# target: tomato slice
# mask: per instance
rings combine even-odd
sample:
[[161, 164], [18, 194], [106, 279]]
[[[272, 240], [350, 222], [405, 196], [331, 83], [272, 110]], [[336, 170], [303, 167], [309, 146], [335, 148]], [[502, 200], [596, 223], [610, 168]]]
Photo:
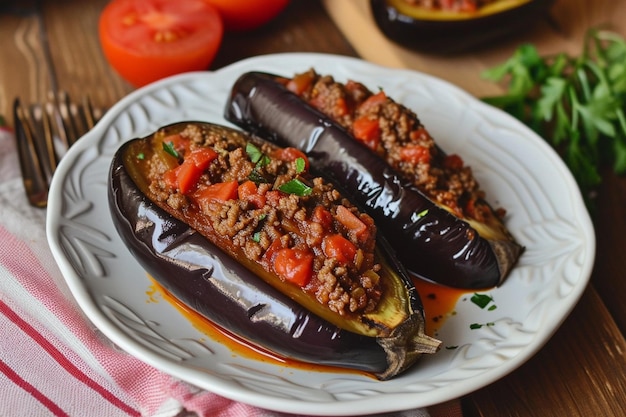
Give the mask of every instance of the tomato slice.
[[247, 31], [255, 29], [267, 23], [279, 14], [288, 4], [290, 0], [204, 0], [217, 8], [223, 18], [226, 30], [231, 31]]
[[99, 21], [99, 37], [104, 54], [111, 66], [126, 80], [134, 86], [138, 87], [168, 76], [184, 72], [207, 69], [213, 60], [219, 48], [223, 35], [223, 22], [217, 9], [204, 0], [113, 0], [104, 8]]

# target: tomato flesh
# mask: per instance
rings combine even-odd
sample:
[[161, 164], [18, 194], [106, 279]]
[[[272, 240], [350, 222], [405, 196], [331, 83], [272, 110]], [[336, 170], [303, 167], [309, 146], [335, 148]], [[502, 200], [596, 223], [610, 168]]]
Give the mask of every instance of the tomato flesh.
[[355, 120], [353, 124], [353, 133], [355, 138], [365, 144], [369, 148], [376, 151], [381, 141], [381, 134], [378, 120], [363, 116]]
[[354, 244], [340, 234], [328, 235], [324, 240], [323, 247], [324, 254], [328, 257], [337, 259], [337, 261], [344, 265], [349, 264], [354, 262], [355, 257], [357, 250]]
[[279, 14], [288, 4], [290, 0], [204, 0], [216, 7], [219, 11], [223, 19], [226, 31], [246, 31], [253, 30], [267, 23]]
[[310, 280], [312, 276], [313, 266], [313, 255], [307, 251], [303, 250], [288, 248], [282, 248], [277, 251], [274, 257], [274, 269], [277, 275], [282, 279], [293, 283], [303, 288]]
[[103, 52], [109, 63], [121, 76], [136, 88], [165, 77], [184, 72], [208, 69], [218, 50], [223, 36], [223, 22], [217, 9], [203, 0], [113, 0], [104, 8], [99, 21], [99, 37]]

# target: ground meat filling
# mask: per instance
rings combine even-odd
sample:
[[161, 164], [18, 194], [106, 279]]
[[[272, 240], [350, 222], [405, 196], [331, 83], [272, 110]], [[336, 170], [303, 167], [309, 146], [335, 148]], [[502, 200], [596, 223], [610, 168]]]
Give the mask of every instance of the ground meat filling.
[[340, 124], [356, 138], [387, 161], [393, 168], [408, 178], [430, 198], [439, 204], [446, 207], [458, 216], [472, 219], [482, 222], [493, 216], [500, 218], [506, 213], [501, 209], [494, 211], [484, 202], [484, 194], [469, 168], [458, 155], [447, 155], [440, 149], [414, 112], [385, 95], [384, 91], [372, 92], [362, 84], [351, 80], [343, 84], [335, 81], [332, 76], [318, 74], [312, 69], [304, 73], [298, 74], [290, 81], [285, 82], [288, 88], [299, 95], [305, 100]]
[[[318, 177], [311, 177], [301, 164], [307, 163], [305, 155], [293, 149], [281, 150], [268, 143], [253, 142], [248, 136], [231, 133], [221, 134], [190, 124], [181, 134], [161, 138], [164, 144], [171, 144], [177, 154], [180, 164], [173, 167], [163, 161], [163, 155], [156, 151], [146, 162], [150, 180], [149, 190], [154, 198], [185, 214], [186, 218], [203, 219], [195, 228], [218, 237], [222, 242], [285, 280], [292, 281], [320, 302], [339, 314], [363, 313], [375, 310], [382, 294], [382, 289], [378, 274], [381, 268], [374, 258], [376, 228], [371, 217], [356, 210], [332, 185]], [[169, 179], [171, 172], [178, 173], [186, 158], [192, 159], [195, 150], [209, 148], [215, 151], [216, 156], [203, 171], [190, 191], [184, 192]], [[214, 197], [208, 189], [221, 183], [236, 190], [226, 197]], [[261, 155], [260, 161], [253, 161], [249, 145], [256, 155]]]
[[438, 10], [442, 10], [460, 12], [473, 12], [486, 5], [495, 2], [499, 0], [403, 0], [407, 3], [413, 6], [417, 6], [429, 9]]

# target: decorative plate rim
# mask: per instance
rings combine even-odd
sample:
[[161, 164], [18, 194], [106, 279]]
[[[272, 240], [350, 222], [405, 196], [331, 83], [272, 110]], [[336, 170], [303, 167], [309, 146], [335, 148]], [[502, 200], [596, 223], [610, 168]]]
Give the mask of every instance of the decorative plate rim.
[[[51, 187], [47, 217], [47, 234], [52, 253], [74, 297], [85, 314], [105, 335], [124, 350], [156, 368], [199, 387], [234, 400], [283, 412], [335, 416], [397, 411], [430, 405], [468, 394], [508, 374], [534, 355], [560, 326], [580, 298], [588, 282], [595, 257], [595, 233], [573, 177], [547, 143], [512, 117], [483, 103], [448, 82], [416, 71], [386, 68], [354, 58], [314, 53], [285, 53], [253, 57], [212, 72], [189, 73], [171, 77], [134, 91], [114, 105], [94, 128], [74, 145], [59, 165]], [[529, 249], [504, 285], [492, 291], [503, 315], [481, 331], [479, 340], [453, 317], [442, 327], [439, 338], [470, 340], [453, 353], [442, 351], [435, 360], [426, 359], [408, 373], [390, 381], [380, 382], [345, 373], [307, 372], [280, 367], [250, 365], [245, 358], [236, 358], [226, 365], [206, 357], [224, 358], [211, 340], [198, 343], [199, 333], [191, 334], [184, 343], [174, 338], [152, 347], [140, 335], [129, 336], [128, 323], [144, 326], [151, 336], [163, 336], [167, 323], [155, 331], [151, 319], [135, 312], [146, 304], [145, 290], [127, 305], [115, 299], [113, 285], [101, 283], [118, 279], [108, 271], [119, 267], [112, 259], [119, 258], [137, 268], [108, 226], [106, 195], [107, 162], [122, 141], [147, 134], [172, 121], [208, 119], [228, 125], [220, 117], [230, 85], [243, 71], [262, 70], [286, 75], [312, 67], [339, 78], [354, 74], [355, 80], [380, 83], [398, 101], [417, 107], [417, 112], [436, 138], [445, 136], [449, 146], [469, 151], [468, 161], [490, 189], [507, 191], [496, 197], [512, 214], [508, 221], [512, 230]], [[458, 315], [478, 320], [487, 317], [483, 311], [477, 314], [471, 305], [457, 303]], [[539, 158], [540, 167], [530, 170], [523, 157]], [[156, 312], [173, 309], [164, 301], [153, 306]], [[513, 288], [523, 296], [517, 306], [511, 301]], [[576, 250], [575, 254], [558, 249], [561, 242]], [[193, 351], [201, 345], [212, 353]], [[449, 118], [455, 119], [454, 128], [446, 125]], [[492, 350], [484, 346], [492, 342], [498, 347]], [[93, 219], [103, 219], [104, 225], [94, 224]], [[566, 198], [567, 208], [558, 200]], [[447, 372], [456, 377], [440, 377]]]

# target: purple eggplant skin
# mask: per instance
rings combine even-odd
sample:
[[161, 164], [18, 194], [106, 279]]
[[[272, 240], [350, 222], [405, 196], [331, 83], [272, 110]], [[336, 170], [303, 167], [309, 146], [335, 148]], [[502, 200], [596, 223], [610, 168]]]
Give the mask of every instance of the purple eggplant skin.
[[517, 32], [528, 30], [534, 23], [539, 21], [555, 0], [542, 0], [520, 1], [516, 4], [492, 14], [475, 13], [477, 17], [460, 19], [443, 19], [420, 18], [403, 13], [390, 0], [370, 0], [370, 7], [374, 21], [383, 34], [395, 43], [415, 50], [442, 55], [448, 55], [465, 52], [484, 47], [507, 38]]
[[[149, 199], [138, 187], [124, 165], [123, 152], [132, 142], [144, 138], [131, 140], [122, 145], [112, 160], [108, 184], [109, 209], [117, 231], [123, 242], [147, 273], [175, 297], [210, 321], [230, 331], [253, 345], [263, 347], [283, 357], [304, 362], [333, 366], [367, 372], [382, 380], [390, 379], [410, 368], [424, 353], [436, 353], [440, 342], [424, 335], [426, 341], [432, 345], [406, 349], [406, 333], [418, 327], [423, 335], [424, 313], [419, 296], [407, 277], [408, 301], [414, 313], [387, 338], [363, 336], [340, 328], [315, 315], [264, 281], [182, 221], [174, 217]], [[402, 268], [396, 259], [389, 256], [394, 268]]]
[[241, 75], [233, 86], [224, 111], [225, 119], [244, 129], [282, 146], [293, 146], [305, 152], [310, 159], [311, 167], [336, 185], [358, 206], [374, 218], [379, 230], [384, 234], [408, 270], [424, 279], [455, 288], [480, 289], [492, 288], [501, 284], [517, 259], [522, 248], [510, 242], [493, 241], [483, 238], [467, 223], [435, 204], [412, 183], [394, 170], [381, 158], [353, 139], [349, 133], [321, 112], [306, 103], [276, 80], [278, 75], [257, 72], [251, 72]]

